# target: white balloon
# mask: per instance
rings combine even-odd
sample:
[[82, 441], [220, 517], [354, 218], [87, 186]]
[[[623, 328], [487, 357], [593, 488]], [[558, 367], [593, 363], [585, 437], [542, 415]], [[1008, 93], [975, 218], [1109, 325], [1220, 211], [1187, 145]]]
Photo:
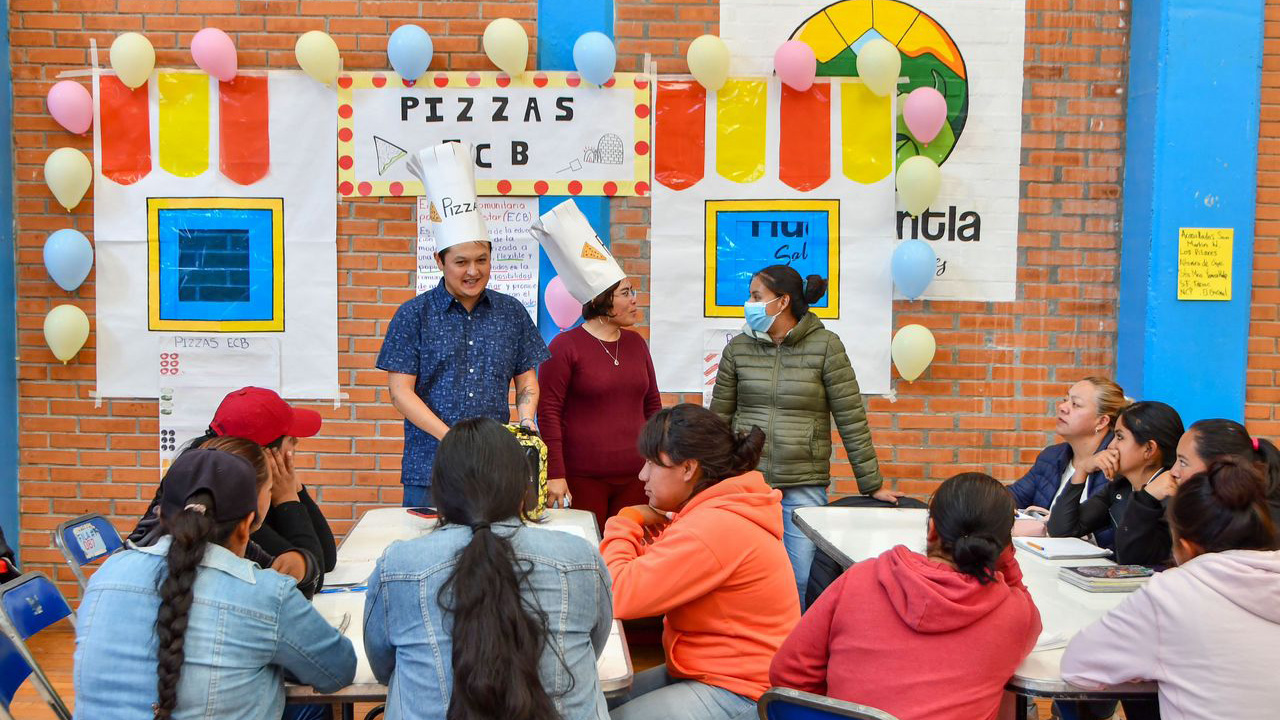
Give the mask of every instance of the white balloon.
[[913, 216], [918, 216], [928, 208], [937, 198], [941, 181], [941, 173], [939, 167], [932, 159], [922, 155], [918, 155], [909, 158], [899, 164], [896, 173], [897, 190], [904, 208]]
[[901, 69], [901, 54], [897, 47], [883, 38], [876, 38], [865, 43], [858, 52], [856, 58], [856, 68], [859, 76], [867, 87], [876, 95], [883, 97], [893, 92], [896, 88]]
[[936, 353], [936, 341], [931, 331], [922, 325], [911, 324], [903, 327], [895, 334], [891, 346], [891, 353], [894, 364], [902, 378], [908, 381], [915, 381], [931, 363]]

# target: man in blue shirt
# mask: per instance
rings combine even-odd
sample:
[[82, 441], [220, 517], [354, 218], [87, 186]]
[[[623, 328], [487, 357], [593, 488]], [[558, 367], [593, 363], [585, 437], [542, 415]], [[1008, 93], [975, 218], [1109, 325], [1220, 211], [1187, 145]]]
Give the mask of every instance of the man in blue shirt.
[[376, 366], [387, 372], [392, 404], [405, 418], [401, 479], [404, 486], [403, 506], [429, 506], [432, 463], [440, 440], [454, 423], [466, 418], [482, 416], [509, 423], [508, 389], [514, 379], [519, 423], [534, 430], [539, 394], [536, 367], [551, 356], [527, 311], [517, 299], [489, 288], [491, 243], [475, 201], [470, 149], [455, 142], [421, 150], [416, 156], [431, 203], [433, 234], [437, 244], [436, 261], [444, 276], [437, 286], [401, 305], [391, 320]]

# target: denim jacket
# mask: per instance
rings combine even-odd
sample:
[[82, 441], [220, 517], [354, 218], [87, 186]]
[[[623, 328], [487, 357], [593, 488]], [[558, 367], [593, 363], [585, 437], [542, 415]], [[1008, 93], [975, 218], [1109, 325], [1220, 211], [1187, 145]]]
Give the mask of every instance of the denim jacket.
[[[369, 581], [365, 609], [364, 643], [374, 676], [388, 687], [386, 720], [445, 718], [453, 686], [451, 631], [452, 621], [441, 608], [438, 595], [454, 569], [459, 555], [472, 538], [471, 528], [450, 524], [422, 537], [394, 543], [385, 551]], [[570, 720], [609, 718], [598, 678], [596, 662], [607, 641], [613, 615], [608, 572], [597, 549], [585, 540], [560, 531], [524, 526], [514, 519], [493, 525], [493, 530], [511, 538], [518, 562], [530, 571], [522, 596], [545, 613], [549, 628], [548, 643], [540, 662], [540, 676], [561, 717]]]
[[[298, 591], [292, 579], [271, 570], [265, 570], [219, 546], [209, 545], [197, 573], [184, 646], [185, 659], [180, 676], [175, 720], [280, 720], [284, 704], [283, 673], [322, 692], [333, 692], [351, 683], [357, 665], [352, 643], [327, 622]], [[166, 556], [173, 538], [165, 536], [150, 547], [128, 549], [110, 557], [91, 578], [78, 613], [74, 674], [76, 717], [85, 720], [134, 720], [152, 717], [157, 685], [157, 642], [154, 628], [160, 603], [156, 581], [166, 573]]]

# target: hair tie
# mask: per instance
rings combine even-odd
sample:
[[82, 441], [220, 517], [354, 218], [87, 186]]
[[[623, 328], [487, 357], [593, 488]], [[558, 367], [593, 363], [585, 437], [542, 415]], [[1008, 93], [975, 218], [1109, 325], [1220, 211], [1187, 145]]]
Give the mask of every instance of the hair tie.
[[184, 506], [184, 511], [192, 511], [204, 515], [207, 513], [207, 508], [204, 504], [196, 503], [192, 503]]
[[471, 525], [474, 534], [482, 529], [487, 530], [491, 530], [491, 526], [489, 522], [478, 522]]
[[1259, 452], [1259, 440], [1255, 437], [1251, 437], [1251, 441], [1252, 447], [1255, 452]]

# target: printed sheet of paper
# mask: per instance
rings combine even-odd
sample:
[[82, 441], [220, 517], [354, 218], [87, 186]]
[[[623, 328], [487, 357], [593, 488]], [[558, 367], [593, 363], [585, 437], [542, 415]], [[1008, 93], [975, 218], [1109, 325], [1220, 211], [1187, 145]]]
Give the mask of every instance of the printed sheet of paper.
[[1232, 297], [1232, 274], [1233, 228], [1179, 228], [1179, 255], [1177, 300], [1188, 300], [1229, 301]]
[[[526, 308], [536, 324], [538, 318], [539, 284], [539, 250], [537, 242], [529, 232], [529, 228], [538, 217], [538, 199], [522, 197], [497, 198], [478, 198], [493, 245], [491, 257], [491, 276], [489, 287], [517, 298]], [[438, 284], [442, 276], [434, 257], [435, 245], [427, 215], [427, 198], [418, 197], [417, 267], [417, 293], [425, 292]]]
[[723, 329], [714, 329], [705, 331], [704, 342], [703, 365], [703, 406], [709, 408], [711, 403], [713, 391], [718, 373], [721, 357], [725, 347], [739, 331]]

